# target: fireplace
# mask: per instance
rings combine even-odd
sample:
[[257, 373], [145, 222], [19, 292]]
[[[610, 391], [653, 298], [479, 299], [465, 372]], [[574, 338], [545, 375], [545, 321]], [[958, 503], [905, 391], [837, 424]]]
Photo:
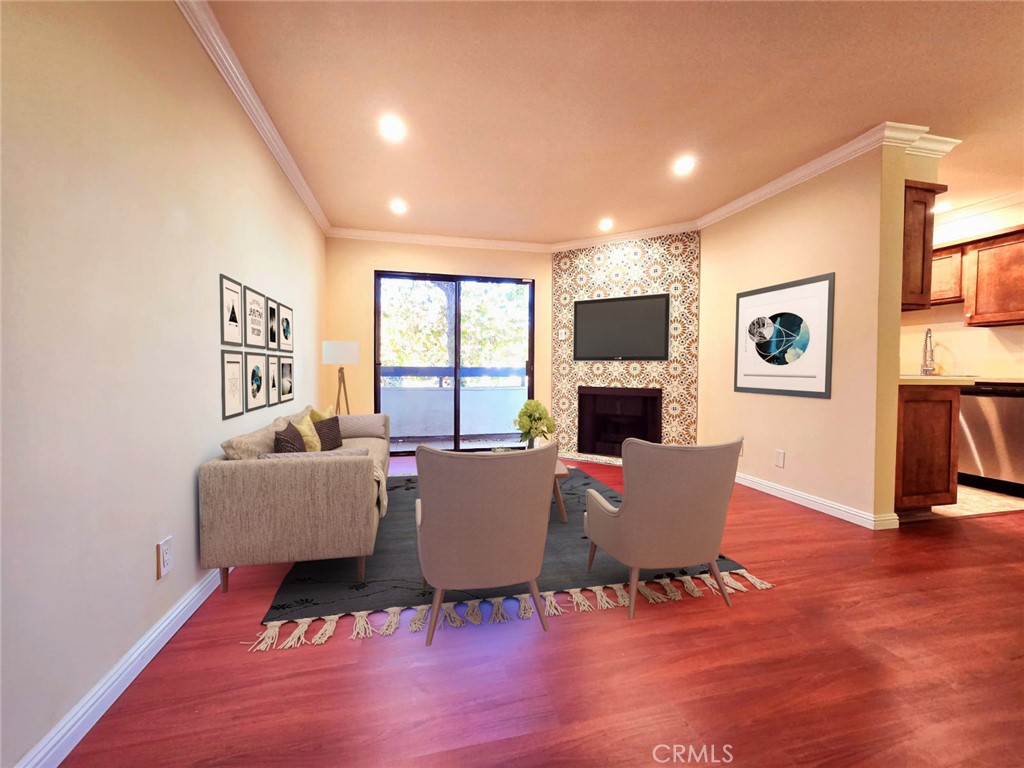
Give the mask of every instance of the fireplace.
[[585, 387], [579, 386], [578, 391], [578, 453], [621, 457], [621, 444], [627, 438], [634, 437], [660, 444], [662, 433], [661, 419], [662, 403], [662, 390], [657, 388]]

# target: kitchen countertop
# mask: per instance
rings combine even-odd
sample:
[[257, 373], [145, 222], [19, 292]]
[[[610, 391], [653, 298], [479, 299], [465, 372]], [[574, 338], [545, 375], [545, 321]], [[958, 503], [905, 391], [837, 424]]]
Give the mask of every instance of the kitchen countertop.
[[927, 376], [915, 375], [908, 376], [900, 376], [899, 385], [919, 385], [942, 386], [973, 386], [979, 377], [967, 376], [931, 375]]

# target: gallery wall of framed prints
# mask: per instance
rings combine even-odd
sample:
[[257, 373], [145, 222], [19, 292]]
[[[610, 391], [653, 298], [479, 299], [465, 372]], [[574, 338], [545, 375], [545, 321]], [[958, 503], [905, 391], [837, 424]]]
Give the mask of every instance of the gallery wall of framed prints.
[[[222, 382], [222, 419], [234, 418], [248, 412], [290, 401], [294, 398], [293, 370], [294, 330], [292, 308], [243, 283], [221, 274], [219, 279], [220, 293], [220, 346], [238, 348], [220, 350]], [[279, 356], [271, 352], [288, 352], [289, 356]]]

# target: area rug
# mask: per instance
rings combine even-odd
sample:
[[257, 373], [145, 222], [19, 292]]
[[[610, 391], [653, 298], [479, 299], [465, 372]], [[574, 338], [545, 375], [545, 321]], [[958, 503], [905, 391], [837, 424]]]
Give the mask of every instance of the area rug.
[[[415, 500], [418, 496], [417, 476], [388, 478], [389, 509], [379, 528], [373, 556], [366, 559], [365, 580], [357, 581], [354, 558], [297, 562], [284, 578], [262, 623], [266, 627], [249, 650], [260, 651], [324, 644], [334, 634], [341, 617], [353, 616], [350, 639], [391, 636], [404, 623], [409, 632], [423, 631], [427, 624], [433, 591], [423, 586], [416, 545]], [[592, 489], [618, 506], [622, 495], [574, 467], [560, 485], [569, 522], [563, 525], [553, 501], [541, 574], [537, 580], [547, 616], [562, 615], [566, 610], [591, 611], [628, 606], [628, 568], [599, 550], [591, 571], [585, 569], [590, 544], [583, 530], [586, 491]], [[501, 622], [532, 618], [534, 606], [524, 584], [507, 588], [472, 591], [448, 590], [438, 627]], [[667, 571], [641, 570], [638, 596], [652, 603], [682, 600], [684, 592], [694, 599], [719, 590], [706, 565], [684, 566]], [[720, 554], [717, 562], [729, 593], [772, 588], [731, 559]], [[279, 642], [287, 624], [296, 624], [289, 637]], [[315, 630], [311, 625], [316, 621], [323, 621]]]

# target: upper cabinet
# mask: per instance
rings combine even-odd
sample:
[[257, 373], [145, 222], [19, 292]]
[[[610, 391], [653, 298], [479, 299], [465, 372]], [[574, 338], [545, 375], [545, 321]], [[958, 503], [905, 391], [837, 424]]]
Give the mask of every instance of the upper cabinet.
[[1008, 234], [963, 245], [963, 257], [962, 278], [965, 307], [965, 324], [971, 326], [991, 326], [1024, 324], [1024, 228]]
[[957, 245], [934, 250], [932, 259], [931, 300], [932, 305], [950, 304], [964, 301], [962, 286], [962, 268], [963, 246]]
[[918, 309], [927, 309], [931, 303], [932, 263], [932, 247], [934, 216], [933, 212], [936, 195], [947, 190], [947, 186], [933, 183], [907, 180], [905, 184], [902, 293], [902, 306], [903, 310]]

